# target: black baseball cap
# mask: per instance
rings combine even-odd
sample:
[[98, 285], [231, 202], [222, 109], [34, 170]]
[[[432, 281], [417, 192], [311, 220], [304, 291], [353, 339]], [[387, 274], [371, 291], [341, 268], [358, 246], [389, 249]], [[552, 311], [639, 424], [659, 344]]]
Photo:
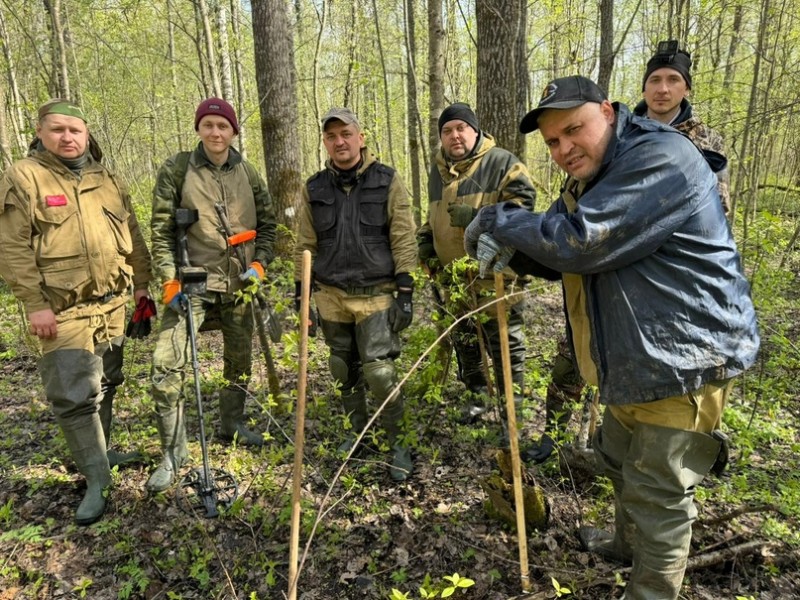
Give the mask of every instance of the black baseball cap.
[[568, 109], [583, 105], [588, 102], [602, 103], [607, 100], [607, 96], [598, 85], [588, 78], [580, 76], [570, 76], [553, 80], [546, 85], [537, 107], [526, 114], [520, 122], [519, 131], [524, 134], [532, 132], [538, 129], [538, 119], [545, 110], [552, 109]]

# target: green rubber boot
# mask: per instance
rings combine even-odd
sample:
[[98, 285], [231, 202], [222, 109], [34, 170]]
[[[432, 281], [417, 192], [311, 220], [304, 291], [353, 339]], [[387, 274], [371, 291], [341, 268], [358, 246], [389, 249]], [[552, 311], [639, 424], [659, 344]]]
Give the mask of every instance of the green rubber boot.
[[[413, 472], [413, 463], [410, 450], [402, 440], [402, 425], [404, 414], [404, 400], [401, 391], [385, 407], [381, 415], [381, 422], [386, 432], [391, 454], [390, 477], [397, 482], [405, 481]], [[363, 366], [364, 376], [377, 404], [381, 405], [394, 389], [396, 385], [396, 370], [392, 360], [380, 360], [368, 363]]]
[[235, 440], [240, 446], [248, 446], [259, 447], [264, 445], [264, 439], [262, 435], [249, 430], [244, 424], [244, 411], [246, 396], [245, 390], [225, 388], [220, 393], [220, 414], [221, 422], [220, 435], [222, 439], [232, 442]]
[[99, 417], [95, 414], [81, 416], [68, 420], [62, 420], [60, 425], [73, 459], [79, 470], [86, 479], [87, 487], [84, 497], [75, 513], [75, 522], [79, 525], [89, 525], [100, 519], [105, 512], [106, 504], [106, 489], [111, 483], [110, 467], [105, 452], [105, 443]]
[[186, 432], [183, 420], [183, 403], [181, 402], [177, 409], [155, 416], [161, 440], [162, 452], [162, 461], [149, 478], [145, 486], [148, 492], [155, 493], [164, 491], [170, 487], [175, 480], [177, 472], [186, 461], [188, 454], [186, 442]]
[[46, 396], [51, 403], [58, 423], [63, 433], [71, 455], [78, 469], [86, 477], [87, 490], [75, 514], [75, 522], [80, 525], [88, 525], [100, 519], [104, 513], [106, 505], [105, 489], [112, 484], [102, 425], [98, 414], [97, 400], [101, 391], [102, 360], [92, 353], [81, 349], [64, 349], [45, 354], [39, 361], [39, 369]]
[[348, 416], [351, 426], [344, 441], [337, 449], [340, 454], [345, 455], [349, 453], [353, 447], [358, 436], [363, 430], [367, 422], [367, 415], [366, 392], [363, 385], [358, 385], [350, 390], [343, 391], [341, 395], [344, 411]]

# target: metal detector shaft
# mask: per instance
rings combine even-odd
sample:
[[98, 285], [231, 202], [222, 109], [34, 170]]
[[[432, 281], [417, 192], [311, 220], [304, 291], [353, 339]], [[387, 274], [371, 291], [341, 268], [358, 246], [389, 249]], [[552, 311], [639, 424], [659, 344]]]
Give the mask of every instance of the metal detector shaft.
[[203, 468], [202, 488], [201, 493], [206, 511], [206, 516], [213, 517], [218, 515], [213, 491], [214, 487], [209, 464], [208, 453], [204, 423], [202, 399], [199, 372], [199, 364], [194, 323], [194, 317], [191, 304], [191, 300], [187, 298], [184, 307], [186, 311], [187, 323], [194, 376], [194, 385], [199, 421], [199, 431]]

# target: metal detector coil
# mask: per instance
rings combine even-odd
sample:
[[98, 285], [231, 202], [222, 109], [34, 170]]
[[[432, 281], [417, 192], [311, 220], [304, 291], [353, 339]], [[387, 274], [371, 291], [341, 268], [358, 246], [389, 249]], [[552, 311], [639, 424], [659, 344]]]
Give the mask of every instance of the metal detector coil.
[[179, 506], [185, 513], [206, 518], [214, 518], [218, 516], [220, 508], [225, 509], [229, 508], [238, 497], [238, 485], [232, 474], [222, 470], [213, 468], [209, 470], [209, 478], [205, 478], [205, 468], [194, 468], [183, 478], [182, 478], [176, 492], [177, 501]]

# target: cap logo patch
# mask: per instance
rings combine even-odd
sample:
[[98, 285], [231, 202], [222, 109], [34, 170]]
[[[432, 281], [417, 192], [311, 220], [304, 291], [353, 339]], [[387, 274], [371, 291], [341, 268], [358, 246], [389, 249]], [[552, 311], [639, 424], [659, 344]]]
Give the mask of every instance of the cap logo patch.
[[550, 82], [545, 88], [543, 92], [540, 100], [540, 104], [544, 103], [551, 99], [557, 93], [558, 87], [554, 82]]
[[221, 108], [221, 106], [217, 104], [210, 104], [209, 107], [210, 109], [215, 110], [220, 110]]

